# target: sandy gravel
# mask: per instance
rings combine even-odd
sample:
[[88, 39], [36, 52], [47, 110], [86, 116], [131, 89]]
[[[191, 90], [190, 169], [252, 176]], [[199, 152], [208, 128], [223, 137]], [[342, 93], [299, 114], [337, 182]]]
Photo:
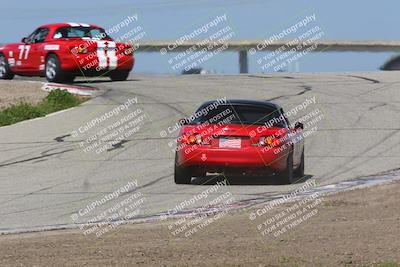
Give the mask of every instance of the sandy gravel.
[[314, 216], [277, 237], [269, 236], [262, 236], [256, 227], [260, 222], [286, 209], [295, 203], [285, 204], [275, 208], [267, 217], [260, 217], [253, 221], [249, 221], [249, 215], [258, 209], [254, 209], [227, 215], [197, 232], [188, 238], [173, 236], [167, 227], [174, 221], [167, 221], [155, 223], [146, 223], [120, 226], [99, 238], [92, 236], [85, 236], [78, 230], [67, 230], [0, 236], [0, 266], [166, 266], [378, 266], [382, 263], [396, 262], [400, 264], [400, 242], [399, 238], [400, 202], [398, 195], [400, 183], [392, 183], [366, 189], [351, 191], [332, 196], [322, 198]]
[[36, 104], [40, 102], [43, 98], [47, 96], [47, 92], [41, 90], [42, 82], [34, 82], [14, 80], [12, 81], [0, 80], [0, 109], [3, 109], [13, 104], [16, 104], [20, 102], [27, 102], [32, 104]]

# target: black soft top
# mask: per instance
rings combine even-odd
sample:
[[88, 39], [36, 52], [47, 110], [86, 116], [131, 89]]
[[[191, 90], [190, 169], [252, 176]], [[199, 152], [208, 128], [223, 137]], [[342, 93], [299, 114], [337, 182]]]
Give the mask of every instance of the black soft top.
[[229, 99], [224, 103], [220, 100], [213, 100], [203, 103], [199, 109], [203, 108], [214, 103], [219, 102], [221, 106], [222, 105], [235, 105], [248, 106], [265, 107], [275, 109], [280, 109], [282, 108], [278, 105], [267, 100], [255, 100], [235, 99]]

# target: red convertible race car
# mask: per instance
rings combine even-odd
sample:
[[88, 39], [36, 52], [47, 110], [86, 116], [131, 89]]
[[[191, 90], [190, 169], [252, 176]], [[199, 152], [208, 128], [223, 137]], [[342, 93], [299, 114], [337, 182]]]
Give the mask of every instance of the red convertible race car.
[[21, 43], [11, 44], [0, 46], [0, 79], [12, 79], [15, 74], [27, 76], [45, 76], [49, 82], [72, 82], [76, 76], [108, 76], [115, 81], [119, 81], [126, 80], [134, 64], [133, 51], [131, 44], [114, 42], [104, 29], [97, 26], [81, 23], [60, 23], [56, 24], [50, 24], [41, 26], [26, 38], [22, 38]]
[[267, 101], [238, 100], [216, 101], [205, 102], [191, 117], [180, 120], [178, 124], [182, 126], [177, 141], [174, 178], [176, 184], [189, 184], [193, 176], [204, 176], [208, 173], [223, 173], [229, 175], [266, 175], [277, 174], [281, 183], [292, 183], [304, 176], [304, 147], [303, 124], [298, 122], [292, 127], [280, 106]]

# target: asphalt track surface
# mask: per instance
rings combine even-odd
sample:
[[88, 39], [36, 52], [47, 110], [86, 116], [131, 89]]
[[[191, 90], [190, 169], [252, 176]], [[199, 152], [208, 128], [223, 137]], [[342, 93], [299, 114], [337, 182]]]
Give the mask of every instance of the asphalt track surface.
[[[197, 179], [190, 185], [175, 185], [173, 178], [174, 155], [168, 143], [176, 138], [177, 131], [161, 137], [160, 132], [175, 124], [178, 119], [191, 114], [203, 101], [226, 97], [230, 99], [270, 99], [283, 106], [287, 111], [315, 96], [316, 103], [302, 113], [318, 108], [325, 115], [318, 125], [318, 130], [306, 138], [306, 178], [313, 178], [320, 184], [332, 183], [398, 168], [400, 164], [400, 77], [398, 72], [373, 72], [369, 73], [327, 73], [219, 76], [215, 75], [161, 76], [133, 75], [127, 82], [109, 82], [105, 79], [94, 80], [88, 85], [107, 90], [104, 94], [76, 108], [54, 114], [50, 116], [0, 128], [0, 232], [20, 231], [72, 225], [71, 215], [95, 201], [136, 179], [140, 188], [134, 189], [141, 192], [147, 199], [141, 206], [140, 217], [151, 216], [165, 211], [209, 188], [215, 181], [204, 183], [205, 179]], [[135, 96], [139, 103], [131, 106], [130, 111], [140, 108], [146, 115], [147, 119], [137, 132], [108, 151], [98, 154], [94, 152], [84, 152], [78, 144], [91, 134], [83, 134], [73, 139], [70, 133]], [[299, 187], [302, 183], [291, 185], [277, 185], [270, 179], [262, 179], [251, 177], [229, 180], [230, 185], [219, 189], [215, 196], [229, 191], [237, 201], [267, 198]], [[95, 133], [119, 119], [126, 111], [117, 118], [111, 118], [91, 129], [89, 133]], [[193, 206], [199, 206], [207, 202], [198, 201]]]

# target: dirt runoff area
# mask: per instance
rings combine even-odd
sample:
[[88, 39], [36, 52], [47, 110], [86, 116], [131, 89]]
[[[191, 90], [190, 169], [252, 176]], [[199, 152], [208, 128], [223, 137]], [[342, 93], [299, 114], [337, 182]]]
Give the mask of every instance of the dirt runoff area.
[[[282, 204], [253, 220], [249, 218], [257, 213], [262, 214], [267, 209], [265, 205], [232, 214], [226, 214], [188, 237], [181, 234], [172, 234], [171, 230], [176, 220], [170, 220], [154, 223], [144, 223], [119, 226], [99, 238], [89, 235], [85, 236], [79, 229], [52, 231], [37, 233], [6, 235], [0, 236], [0, 266], [388, 266], [396, 266], [400, 261], [400, 181], [368, 188], [360, 189], [329, 196], [320, 196], [307, 203], [301, 202]], [[278, 215], [285, 211], [295, 213], [294, 204], [298, 205], [303, 204], [303, 215], [296, 217], [304, 219], [296, 225], [294, 220], [286, 223], [286, 231], [282, 231], [283, 227], [271, 228], [278, 220], [271, 222], [271, 218], [283, 219]], [[269, 223], [261, 224], [269, 220]]]
[[30, 104], [35, 105], [42, 101], [48, 94], [46, 91], [41, 90], [42, 84], [41, 82], [21, 81], [16, 80], [10, 81], [4, 80], [0, 80], [0, 110], [8, 107], [14, 104], [18, 104], [20, 102], [25, 102]]

